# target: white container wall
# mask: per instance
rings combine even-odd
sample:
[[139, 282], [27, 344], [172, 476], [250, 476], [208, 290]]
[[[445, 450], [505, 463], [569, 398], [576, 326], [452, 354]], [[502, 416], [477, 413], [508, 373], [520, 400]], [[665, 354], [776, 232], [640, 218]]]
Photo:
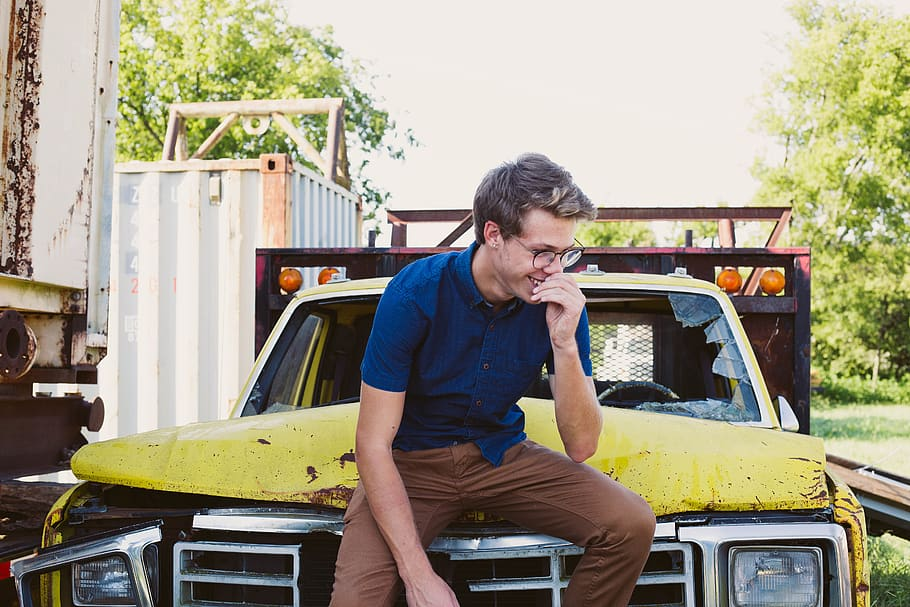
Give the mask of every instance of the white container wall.
[[[263, 187], [268, 174], [260, 172], [261, 160], [201, 160], [182, 162], [127, 163], [116, 166], [113, 222], [111, 305], [108, 355], [99, 366], [99, 391], [106, 404], [106, 419], [98, 437], [104, 439], [158, 428], [227, 417], [254, 359], [255, 248], [274, 245], [275, 226], [266, 222], [268, 203], [263, 197], [274, 195], [275, 187]], [[360, 226], [359, 201], [354, 194], [304, 168], [291, 166], [286, 173], [282, 194], [286, 195], [285, 245], [295, 247], [358, 246]]]

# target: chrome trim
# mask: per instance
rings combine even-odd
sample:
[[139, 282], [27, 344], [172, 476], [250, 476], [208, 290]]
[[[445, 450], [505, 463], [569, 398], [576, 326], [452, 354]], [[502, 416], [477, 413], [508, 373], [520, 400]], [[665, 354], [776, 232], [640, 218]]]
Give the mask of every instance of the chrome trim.
[[[584, 552], [583, 548], [573, 545], [566, 545], [561, 547], [518, 549], [508, 549], [447, 552], [450, 559], [455, 561], [544, 557], [550, 558], [549, 576], [509, 578], [497, 578], [493, 580], [469, 581], [468, 586], [472, 592], [481, 592], [550, 589], [552, 607], [559, 607], [561, 603], [561, 590], [567, 587], [571, 577], [563, 575], [562, 559], [567, 556], [580, 555]], [[642, 573], [637, 582], [637, 586], [672, 584], [680, 584], [684, 589], [684, 605], [694, 607], [696, 603], [695, 584], [696, 575], [694, 554], [692, 545], [676, 542], [661, 542], [652, 545], [651, 552], [680, 552], [683, 557], [682, 573], [664, 572]]]
[[72, 546], [64, 545], [27, 557], [12, 562], [11, 570], [16, 579], [17, 591], [21, 607], [32, 607], [31, 594], [25, 590], [28, 588], [28, 577], [55, 570], [72, 563], [118, 554], [125, 556], [128, 564], [139, 607], [153, 607], [151, 590], [143, 564], [143, 551], [148, 546], [162, 540], [161, 528], [157, 525], [117, 535], [94, 540]]
[[676, 523], [670, 522], [666, 522], [660, 523], [660, 522], [656, 524], [654, 539], [677, 539], [678, 536]]
[[573, 545], [562, 548], [533, 550], [489, 550], [485, 551], [449, 553], [449, 557], [453, 560], [480, 560], [501, 558], [508, 559], [535, 557], [547, 557], [550, 562], [549, 567], [550, 575], [546, 577], [504, 578], [498, 578], [490, 580], [468, 581], [468, 587], [473, 592], [482, 592], [550, 589], [551, 605], [557, 607], [561, 607], [561, 590], [567, 586], [570, 579], [563, 574], [563, 567], [561, 562], [565, 556], [578, 555], [583, 553], [583, 549]]
[[[208, 605], [212, 603], [193, 599], [192, 583], [235, 586], [259, 586], [290, 589], [293, 607], [300, 606], [300, 590], [297, 582], [301, 572], [300, 553], [302, 545], [279, 545], [197, 541], [195, 542], [175, 542], [173, 549], [173, 607], [191, 607]], [[270, 555], [290, 557], [292, 565], [290, 574], [267, 574], [242, 571], [214, 570], [188, 566], [187, 553], [202, 553], [205, 552], [242, 553], [259, 556]]]
[[341, 535], [343, 528], [342, 514], [335, 516], [315, 513], [302, 515], [300, 513], [273, 511], [236, 509], [236, 510], [210, 511], [206, 514], [196, 514], [193, 519], [193, 528], [220, 531], [231, 531], [277, 533], [308, 533], [316, 531], [323, 531]]
[[541, 556], [557, 551], [571, 551], [575, 546], [565, 540], [548, 535], [531, 533], [518, 533], [510, 535], [479, 536], [475, 534], [465, 537], [445, 535], [445, 530], [442, 535], [438, 536], [431, 544], [427, 550], [431, 552], [446, 553], [456, 560], [463, 560], [489, 558], [495, 558], [496, 554], [506, 551], [515, 558]]
[[[563, 539], [548, 535], [526, 532], [520, 532], [512, 534], [502, 533], [498, 535], [479, 536], [479, 532], [472, 532], [463, 536], [448, 534], [444, 531], [431, 544], [427, 551], [434, 552], [463, 552], [507, 550], [516, 551], [530, 551], [528, 556], [535, 556], [539, 550], [560, 550], [574, 545]], [[675, 540], [677, 536], [675, 523], [671, 522], [657, 523], [654, 535], [654, 540]]]
[[[196, 514], [193, 519], [193, 528], [206, 530], [272, 533], [307, 533], [318, 531], [340, 535], [343, 530], [342, 513], [336, 514], [285, 512], [280, 510], [256, 509], [209, 510], [206, 514]], [[461, 535], [445, 531], [432, 542], [428, 550], [439, 552], [514, 549], [555, 549], [572, 545], [568, 541], [548, 535], [525, 532], [501, 532], [497, 534], [481, 535], [476, 531]], [[677, 539], [676, 524], [671, 522], [657, 523], [654, 535], [655, 540]]]
[[[568, 585], [569, 577], [563, 574], [563, 557], [583, 554], [583, 549], [559, 538], [539, 533], [520, 532], [510, 533], [501, 531], [498, 535], [480, 535], [476, 532], [460, 535], [454, 531], [444, 532], [428, 547], [428, 552], [444, 554], [454, 561], [532, 558], [548, 558], [550, 576], [538, 577], [504, 578], [468, 581], [468, 587], [474, 592], [529, 590], [550, 590], [553, 606], [561, 605], [560, 591]], [[193, 529], [283, 534], [322, 531], [340, 535], [343, 527], [341, 515], [334, 516], [320, 513], [304, 514], [266, 509], [224, 509], [196, 515], [193, 520]], [[679, 551], [683, 556], [683, 573], [644, 573], [639, 580], [639, 585], [678, 584], [684, 588], [686, 606], [695, 607], [695, 572], [692, 546], [676, 542], [676, 523], [664, 522], [656, 525], [652, 551]], [[177, 567], [181, 561], [178, 550], [190, 550], [198, 546], [223, 546], [216, 549], [228, 551], [236, 547], [238, 552], [249, 551], [251, 545], [224, 543], [183, 542], [175, 546], [174, 553], [175, 571], [174, 606], [188, 606], [196, 604], [181, 596], [184, 592], [180, 582], [230, 583], [239, 576], [222, 575], [219, 579], [213, 571], [200, 576], [182, 575]], [[256, 545], [266, 553], [272, 552], [272, 545]]]
[[824, 546], [826, 568], [822, 575], [833, 574], [835, 582], [831, 584], [832, 594], [827, 602], [830, 607], [852, 607], [849, 555], [845, 530], [838, 525], [830, 523], [796, 523], [788, 524], [719, 525], [692, 527], [679, 527], [679, 541], [697, 544], [702, 548], [703, 567], [704, 607], [725, 607], [728, 594], [727, 567], [728, 550], [733, 543], [777, 542], [781, 543], [810, 540], [816, 540]]

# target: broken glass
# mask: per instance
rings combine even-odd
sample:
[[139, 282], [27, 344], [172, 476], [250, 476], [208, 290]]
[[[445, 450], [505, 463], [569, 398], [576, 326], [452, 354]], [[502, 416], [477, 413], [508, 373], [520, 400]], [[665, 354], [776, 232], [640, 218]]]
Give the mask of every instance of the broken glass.
[[700, 418], [734, 422], [753, 421], [760, 419], [758, 406], [746, 365], [731, 328], [718, 301], [711, 297], [696, 294], [670, 293], [668, 298], [676, 320], [686, 327], [703, 327], [706, 344], [716, 344], [717, 352], [711, 364], [712, 373], [728, 380], [733, 389], [732, 399], [727, 399], [707, 397], [703, 400], [688, 400], [665, 403], [643, 403], [638, 409], [690, 416]]
[[708, 398], [704, 400], [694, 400], [674, 402], [646, 402], [637, 407], [638, 410], [686, 416], [695, 418], [721, 421], [738, 422], [755, 421], [755, 415], [736, 403], [735, 398], [733, 402], [721, 399]]
[[722, 316], [722, 311], [718, 302], [712, 298], [696, 294], [672, 293], [668, 297], [676, 319], [685, 327], [697, 327], [702, 326], [715, 319]]
[[738, 349], [734, 343], [722, 343], [720, 351], [712, 364], [712, 372], [727, 378], [743, 381], [748, 380], [747, 369]]

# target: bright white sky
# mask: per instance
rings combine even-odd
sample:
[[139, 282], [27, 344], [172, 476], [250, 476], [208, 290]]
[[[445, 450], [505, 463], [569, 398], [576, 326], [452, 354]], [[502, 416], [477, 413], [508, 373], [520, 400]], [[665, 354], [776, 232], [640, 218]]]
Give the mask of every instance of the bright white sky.
[[[783, 36], [794, 29], [783, 0], [665, 0], [630, 2], [626, 0], [466, 0], [444, 3], [422, 0], [353, 0], [337, 1], [286, 0], [293, 22], [310, 27], [333, 25], [335, 41], [377, 76], [376, 90], [395, 119], [415, 132], [423, 147], [408, 150], [406, 162], [378, 161], [371, 172], [374, 181], [393, 195], [387, 208], [470, 208], [475, 186], [488, 169], [525, 151], [541, 151], [570, 170], [578, 183], [597, 205], [750, 204], [757, 185], [749, 173], [756, 156], [774, 154], [774, 145], [754, 130], [755, 105], [769, 70], [784, 63]], [[910, 0], [878, 0], [899, 15], [910, 11]]]

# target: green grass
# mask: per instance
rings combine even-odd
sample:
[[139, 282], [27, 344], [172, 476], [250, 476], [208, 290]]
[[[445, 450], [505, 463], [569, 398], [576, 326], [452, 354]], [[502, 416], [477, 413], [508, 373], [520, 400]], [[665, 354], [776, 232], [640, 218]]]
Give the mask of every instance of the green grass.
[[871, 576], [871, 606], [876, 607], [903, 607], [910, 606], [910, 542], [888, 535], [870, 538], [869, 550], [872, 569]]
[[910, 405], [839, 405], [817, 406], [813, 400], [810, 415], [811, 433], [824, 439], [827, 452], [905, 476], [910, 478]]
[[[811, 433], [824, 439], [827, 452], [901, 475], [910, 477], [910, 405], [896, 404], [842, 404], [823, 399], [813, 399], [810, 416]], [[876, 607], [910, 607], [910, 542], [887, 534], [881, 537], [871, 537], [869, 543], [871, 570], [871, 606]], [[867, 394], [860, 402], [881, 402]]]

